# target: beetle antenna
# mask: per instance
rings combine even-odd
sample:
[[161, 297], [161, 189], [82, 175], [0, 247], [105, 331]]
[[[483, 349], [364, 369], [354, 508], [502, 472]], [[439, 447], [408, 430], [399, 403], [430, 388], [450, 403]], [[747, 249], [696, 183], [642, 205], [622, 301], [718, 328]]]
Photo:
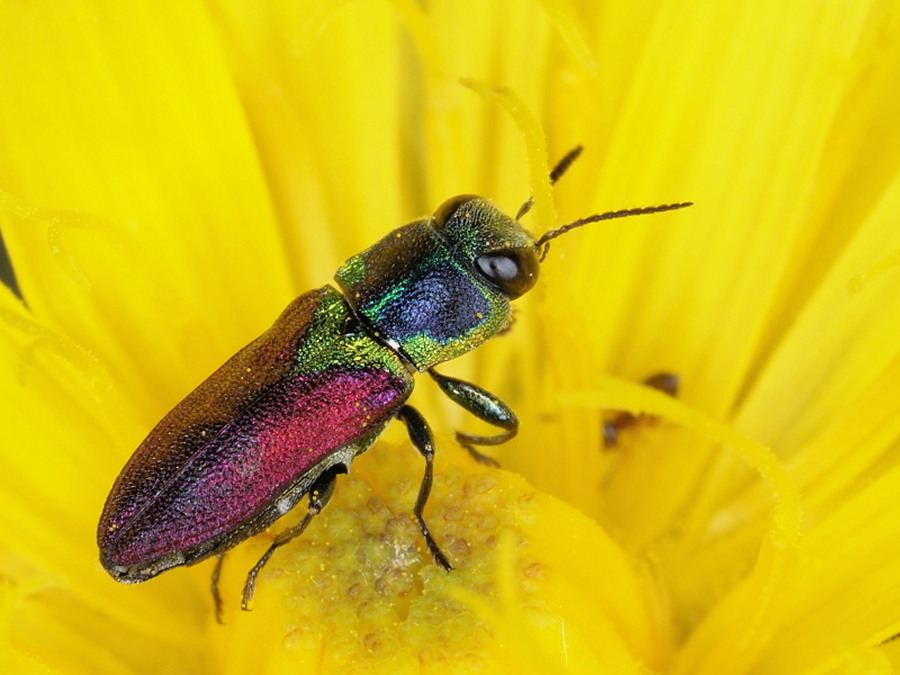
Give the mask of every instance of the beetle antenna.
[[554, 239], [571, 230], [587, 224], [605, 220], [670, 211], [693, 206], [692, 201], [672, 204], [624, 209], [597, 214], [580, 219], [545, 233], [537, 240], [536, 245], [541, 251], [539, 261], [543, 261], [548, 253], [550, 240]]
[[[583, 150], [583, 146], [578, 145], [563, 156], [550, 172], [549, 176], [551, 184], [555, 184], [560, 177], [564, 174], [575, 160], [579, 157]], [[520, 207], [515, 218], [516, 221], [520, 220], [525, 214], [529, 212], [533, 205], [533, 197], [529, 197], [529, 199]]]

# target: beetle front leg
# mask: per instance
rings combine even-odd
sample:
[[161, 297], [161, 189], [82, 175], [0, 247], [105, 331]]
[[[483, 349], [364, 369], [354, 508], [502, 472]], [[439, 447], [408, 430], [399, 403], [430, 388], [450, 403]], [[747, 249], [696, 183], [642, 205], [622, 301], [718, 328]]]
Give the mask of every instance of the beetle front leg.
[[441, 375], [432, 369], [428, 371], [444, 393], [453, 401], [480, 419], [505, 431], [494, 436], [482, 436], [456, 432], [456, 439], [478, 462], [492, 466], [499, 466], [497, 461], [477, 450], [474, 445], [493, 446], [501, 444], [513, 438], [518, 432], [518, 418], [508, 406], [491, 393], [473, 384], [454, 378]]
[[407, 405], [401, 408], [396, 416], [406, 424], [411, 441], [416, 448], [425, 459], [425, 471], [416, 503], [414, 509], [414, 514], [417, 520], [426, 543], [435, 561], [447, 571], [451, 571], [452, 567], [446, 555], [442, 552], [433, 538], [423, 516], [424, 508], [430, 493], [433, 476], [433, 467], [434, 449], [433, 436], [429, 427], [423, 416], [415, 409]]
[[309, 491], [308, 510], [303, 519], [296, 525], [278, 534], [273, 542], [248, 574], [245, 584], [242, 601], [242, 610], [250, 611], [255, 589], [256, 578], [275, 550], [302, 534], [313, 518], [321, 512], [332, 496], [335, 488], [337, 474], [346, 473], [347, 469], [343, 464], [337, 464], [327, 470], [315, 480]]

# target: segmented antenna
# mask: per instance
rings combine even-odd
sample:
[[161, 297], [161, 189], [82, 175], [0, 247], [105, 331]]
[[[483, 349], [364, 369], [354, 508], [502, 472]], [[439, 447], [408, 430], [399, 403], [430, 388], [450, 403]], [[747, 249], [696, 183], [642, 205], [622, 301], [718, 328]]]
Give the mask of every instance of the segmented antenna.
[[[549, 175], [550, 183], [553, 184], [564, 174], [575, 160], [579, 157], [583, 150], [583, 146], [579, 145], [570, 150], [565, 156], [563, 156], [551, 171]], [[525, 214], [529, 212], [533, 205], [533, 197], [530, 197], [520, 208], [515, 216], [515, 220], [520, 220]]]
[[537, 247], [541, 249], [540, 261], [544, 260], [549, 249], [549, 241], [554, 239], [571, 230], [591, 223], [619, 218], [670, 211], [685, 208], [693, 205], [692, 201], [672, 204], [624, 209], [597, 214], [580, 219], [543, 234], [536, 243]]

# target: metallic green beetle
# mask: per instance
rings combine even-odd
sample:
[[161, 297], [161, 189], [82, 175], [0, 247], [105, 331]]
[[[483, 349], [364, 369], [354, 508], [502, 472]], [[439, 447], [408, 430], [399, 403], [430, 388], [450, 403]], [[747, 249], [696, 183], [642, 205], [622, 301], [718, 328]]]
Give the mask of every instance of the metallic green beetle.
[[[267, 332], [244, 348], [194, 390], [153, 429], [122, 470], [106, 502], [97, 530], [101, 562], [115, 580], [125, 583], [143, 582], [170, 568], [220, 556], [212, 579], [218, 615], [221, 607], [217, 584], [223, 553], [265, 529], [309, 494], [307, 513], [300, 523], [280, 534], [247, 576], [242, 605], [247, 610], [259, 572], [276, 549], [300, 534], [331, 498], [338, 475], [347, 472], [353, 459], [370, 447], [392, 418], [405, 422], [413, 445], [425, 459], [425, 472], [413, 512], [433, 559], [448, 571], [452, 566], [430, 532], [422, 514], [432, 485], [434, 445], [431, 431], [421, 414], [406, 403], [416, 372], [428, 372], [450, 399], [503, 432], [494, 436], [456, 435], [478, 461], [494, 463], [475, 448], [505, 442], [517, 433], [517, 417], [502, 401], [476, 385], [438, 374], [433, 366], [472, 350], [510, 325], [512, 301], [533, 287], [550, 241], [573, 228], [596, 221], [683, 208], [687, 203], [623, 210], [591, 216], [533, 238], [517, 221], [532, 205], [529, 199], [514, 220], [485, 199], [464, 194], [446, 201], [432, 217], [406, 224], [345, 263], [335, 274], [341, 293], [330, 285], [295, 298]], [[559, 163], [550, 176], [555, 182], [581, 150], [577, 147]]]

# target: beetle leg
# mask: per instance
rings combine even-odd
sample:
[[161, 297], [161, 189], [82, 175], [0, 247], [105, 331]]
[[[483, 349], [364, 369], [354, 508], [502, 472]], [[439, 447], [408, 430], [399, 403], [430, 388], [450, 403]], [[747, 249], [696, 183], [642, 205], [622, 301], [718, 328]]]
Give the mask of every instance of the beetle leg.
[[223, 624], [222, 617], [222, 601], [219, 589], [219, 581], [225, 553], [221, 553], [216, 556], [216, 563], [212, 573], [211, 582], [211, 590], [214, 602], [216, 620], [219, 625]]
[[314, 481], [309, 491], [308, 510], [303, 519], [296, 525], [278, 534], [273, 542], [248, 574], [245, 584], [242, 601], [242, 610], [250, 611], [255, 590], [256, 578], [275, 550], [302, 534], [313, 518], [320, 513], [327, 504], [333, 494], [338, 474], [346, 473], [346, 467], [342, 464], [337, 464], [327, 470]]
[[[608, 449], [617, 446], [620, 432], [644, 419], [653, 419], [653, 416], [640, 413], [636, 415], [629, 412], [621, 412], [613, 418], [603, 423], [603, 433], [604, 447]], [[662, 392], [673, 397], [677, 396], [679, 385], [679, 376], [671, 373], [661, 372], [648, 377], [643, 381], [644, 385]]]
[[414, 514], [417, 520], [426, 543], [436, 563], [448, 571], [452, 570], [452, 566], [433, 538], [423, 516], [424, 508], [430, 493], [433, 476], [433, 467], [434, 449], [433, 436], [429, 427], [423, 416], [415, 409], [405, 404], [396, 416], [406, 424], [410, 438], [413, 444], [425, 460], [425, 471], [414, 510]]
[[513, 438], [518, 432], [518, 418], [508, 406], [491, 393], [473, 384], [454, 378], [441, 375], [432, 369], [428, 371], [444, 393], [453, 401], [480, 419], [494, 426], [504, 429], [502, 433], [492, 436], [480, 436], [457, 432], [456, 439], [478, 462], [492, 466], [499, 466], [496, 460], [478, 451], [474, 445], [493, 446], [501, 444]]

